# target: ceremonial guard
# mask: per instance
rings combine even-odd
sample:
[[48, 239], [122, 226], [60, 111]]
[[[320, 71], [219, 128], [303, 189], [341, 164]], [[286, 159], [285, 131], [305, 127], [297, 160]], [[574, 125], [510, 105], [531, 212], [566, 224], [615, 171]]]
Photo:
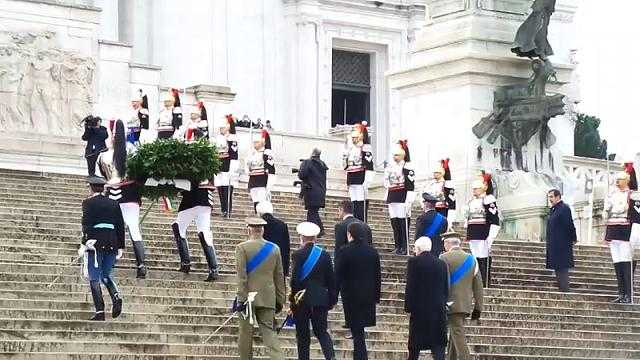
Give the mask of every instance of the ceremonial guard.
[[199, 240], [204, 253], [208, 268], [208, 276], [205, 281], [215, 281], [218, 277], [218, 263], [215, 249], [213, 243], [213, 237], [211, 229], [211, 211], [214, 196], [213, 193], [215, 188], [210, 181], [205, 180], [198, 184], [192, 182], [190, 191], [181, 191], [182, 197], [179, 207], [177, 217], [172, 226], [173, 233], [181, 263], [179, 271], [189, 274], [191, 267], [189, 249], [187, 241], [187, 229], [190, 223], [195, 220]]
[[634, 245], [640, 244], [640, 194], [635, 171], [632, 163], [625, 163], [625, 171], [617, 173], [616, 180], [616, 188], [607, 197], [605, 203], [605, 211], [607, 216], [605, 241], [609, 244], [618, 284], [618, 297], [613, 302], [627, 304], [633, 302], [633, 272], [634, 264], [633, 257]]
[[98, 165], [101, 173], [107, 180], [106, 193], [109, 198], [118, 202], [132, 241], [136, 263], [137, 273], [136, 277], [142, 279], [146, 277], [145, 256], [145, 249], [139, 223], [140, 207], [142, 202], [141, 189], [141, 185], [133, 180], [127, 178], [126, 173], [126, 163], [127, 155], [123, 121], [118, 120], [115, 124], [113, 134], [111, 138], [112, 146], [108, 151], [101, 153], [98, 159]]
[[131, 101], [132, 113], [127, 122], [128, 131], [127, 136], [127, 142], [136, 147], [144, 138], [142, 134], [144, 130], [146, 137], [149, 127], [148, 96], [142, 93], [142, 89], [139, 89], [137, 94], [133, 97]]
[[386, 200], [393, 232], [395, 247], [394, 252], [399, 255], [407, 255], [409, 239], [410, 209], [415, 199], [414, 184], [415, 173], [410, 161], [410, 157], [407, 140], [400, 140], [394, 151], [393, 156], [394, 162], [385, 168], [384, 179], [384, 186], [387, 192]]
[[178, 89], [172, 89], [165, 95], [163, 101], [164, 107], [161, 111], [157, 123], [158, 139], [166, 139], [174, 137], [175, 130], [179, 129], [182, 124], [182, 113]]
[[235, 255], [237, 278], [237, 292], [233, 310], [241, 314], [239, 318], [239, 336], [238, 343], [240, 359], [252, 359], [254, 323], [258, 326], [262, 338], [262, 342], [267, 349], [269, 358], [273, 360], [283, 360], [284, 356], [274, 328], [275, 315], [281, 312], [285, 302], [285, 284], [279, 246], [265, 240], [263, 236], [263, 227], [267, 223], [259, 218], [247, 218], [249, 240], [237, 245]]
[[264, 129], [253, 136], [253, 142], [254, 150], [246, 162], [246, 171], [249, 175], [248, 187], [251, 199], [254, 205], [254, 211], [257, 204], [262, 201], [271, 201], [271, 196], [270, 192], [275, 182], [275, 168], [274, 155], [271, 149], [271, 143], [269, 133]]
[[493, 243], [497, 236], [500, 229], [500, 222], [496, 199], [493, 193], [492, 179], [490, 174], [482, 172], [482, 179], [475, 180], [472, 184], [473, 196], [467, 206], [467, 239], [470, 243], [470, 248], [473, 255], [477, 260], [479, 264], [484, 286], [488, 287], [491, 280], [491, 248]]
[[320, 343], [325, 359], [330, 360], [336, 359], [332, 340], [327, 330], [327, 323], [328, 311], [332, 309], [337, 302], [337, 291], [334, 271], [331, 258], [328, 252], [319, 247], [315, 242], [320, 231], [320, 227], [312, 222], [303, 222], [298, 225], [296, 230], [300, 236], [302, 247], [292, 255], [293, 262], [291, 282], [291, 292], [289, 298], [292, 313], [295, 320], [296, 336], [299, 360], [309, 360], [310, 342], [309, 323], [311, 322], [314, 334]]
[[424, 188], [423, 193], [427, 193], [436, 198], [435, 210], [446, 218], [451, 226], [456, 219], [455, 212], [456, 207], [455, 192], [453, 183], [451, 179], [451, 174], [449, 166], [449, 159], [440, 160], [440, 164], [434, 169], [433, 178]]
[[117, 286], [111, 276], [112, 269], [116, 262], [122, 255], [125, 244], [124, 239], [125, 230], [123, 216], [117, 202], [103, 195], [105, 179], [93, 176], [89, 178], [89, 184], [92, 192], [89, 198], [85, 199], [82, 204], [82, 226], [83, 238], [78, 254], [84, 258], [83, 272], [88, 279], [95, 308], [95, 315], [89, 320], [100, 321], [105, 321], [104, 302], [102, 295], [101, 282], [106, 286], [112, 301], [112, 319], [120, 316], [122, 309], [122, 303]]
[[360, 124], [356, 124], [351, 134], [352, 143], [348, 150], [343, 154], [344, 164], [347, 175], [347, 184], [351, 200], [353, 204], [353, 213], [356, 218], [366, 222], [368, 184], [369, 185], [373, 179], [374, 173], [373, 155], [367, 128], [367, 121]]
[[416, 219], [415, 241], [424, 236], [428, 237], [431, 241], [431, 247], [430, 252], [437, 257], [443, 252], [444, 248], [441, 236], [444, 232], [446, 232], [449, 226], [447, 218], [443, 215], [435, 210], [435, 206], [439, 200], [429, 193], [422, 193], [422, 201], [423, 213]]
[[220, 201], [222, 216], [231, 218], [233, 201], [233, 191], [238, 182], [238, 172], [239, 168], [238, 151], [238, 142], [234, 120], [233, 116], [230, 114], [225, 116], [224, 120], [218, 125], [219, 133], [216, 137], [215, 142], [219, 157], [222, 162], [222, 166], [219, 172], [213, 180], [218, 192]]
[[196, 141], [203, 138], [207, 139], [209, 138], [208, 131], [208, 124], [206, 108], [204, 106], [203, 102], [199, 101], [196, 108], [195, 106], [192, 112], [191, 112], [189, 121], [181, 127], [181, 132], [183, 132], [184, 140], [189, 143]]

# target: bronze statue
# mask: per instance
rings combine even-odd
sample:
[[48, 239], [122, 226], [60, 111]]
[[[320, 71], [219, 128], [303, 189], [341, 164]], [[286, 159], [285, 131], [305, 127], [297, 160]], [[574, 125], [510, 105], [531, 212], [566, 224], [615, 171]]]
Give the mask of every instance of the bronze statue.
[[556, 0], [535, 0], [532, 6], [532, 12], [518, 30], [511, 51], [515, 53], [518, 57], [539, 58], [546, 62], [548, 57], [553, 55], [553, 50], [547, 39], [548, 29], [550, 19], [555, 9]]

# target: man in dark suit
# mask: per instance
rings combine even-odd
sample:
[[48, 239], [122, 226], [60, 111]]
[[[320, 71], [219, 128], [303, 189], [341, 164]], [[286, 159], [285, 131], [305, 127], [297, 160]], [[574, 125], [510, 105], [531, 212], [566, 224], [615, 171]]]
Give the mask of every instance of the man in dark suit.
[[349, 244], [340, 250], [339, 260], [336, 264], [336, 276], [338, 287], [341, 293], [347, 328], [351, 330], [354, 345], [353, 360], [364, 360], [368, 359], [365, 338], [365, 327], [376, 326], [376, 304], [380, 302], [381, 286], [381, 277], [380, 258], [378, 253], [369, 243], [369, 230], [363, 222], [353, 222], [347, 229]]
[[561, 193], [555, 189], [548, 192], [548, 197], [551, 207], [549, 217], [547, 222], [546, 245], [546, 268], [554, 270], [558, 286], [561, 292], [568, 292], [570, 287], [569, 282], [569, 269], [574, 267], [574, 262], [573, 247], [577, 240], [576, 231], [571, 213], [571, 209], [562, 200]]
[[343, 199], [340, 203], [338, 211], [338, 218], [342, 220], [334, 226], [335, 247], [334, 251], [337, 262], [338, 253], [341, 248], [348, 244], [347, 233], [348, 226], [355, 222], [363, 223], [366, 227], [367, 234], [367, 241], [371, 246], [372, 242], [372, 235], [370, 227], [353, 215], [353, 209], [352, 202]]
[[312, 222], [303, 222], [297, 226], [296, 230], [300, 236], [302, 247], [293, 254], [293, 262], [290, 299], [291, 310], [294, 315], [296, 327], [296, 336], [299, 360], [309, 360], [310, 343], [309, 322], [311, 322], [314, 334], [320, 343], [325, 359], [330, 360], [335, 359], [332, 339], [327, 331], [327, 321], [328, 311], [332, 309], [337, 302], [337, 291], [335, 283], [335, 276], [330, 254], [315, 244], [316, 238], [320, 232], [320, 228]]
[[421, 237], [415, 241], [415, 256], [408, 260], [404, 311], [410, 314], [410, 326], [408, 346], [409, 350], [409, 360], [418, 360], [421, 350], [430, 349], [434, 360], [444, 360], [447, 340], [447, 325], [446, 304], [448, 297], [448, 287], [449, 283], [447, 265], [431, 252], [431, 240], [427, 237]]
[[271, 202], [263, 201], [256, 204], [256, 210], [259, 216], [268, 223], [264, 227], [264, 231], [263, 238], [279, 246], [282, 260], [282, 264], [285, 277], [289, 276], [290, 256], [290, 236], [288, 226], [285, 222], [273, 216], [274, 209]]
[[87, 162], [88, 172], [88, 176], [95, 176], [96, 164], [98, 157], [100, 153], [107, 150], [106, 142], [105, 142], [108, 137], [107, 129], [103, 126], [101, 126], [101, 118], [90, 115], [83, 119], [85, 129], [81, 139], [87, 142], [85, 149], [85, 157]]
[[444, 248], [442, 241], [441, 236], [448, 228], [448, 220], [435, 209], [435, 205], [438, 201], [438, 199], [429, 193], [422, 193], [422, 202], [424, 213], [418, 217], [416, 223], [415, 240], [425, 236], [431, 239], [432, 246], [430, 252], [437, 257], [443, 252]]
[[78, 251], [78, 255], [84, 258], [84, 266], [83, 270], [89, 279], [90, 288], [95, 307], [95, 315], [89, 320], [100, 321], [105, 321], [104, 302], [102, 297], [101, 282], [105, 285], [112, 299], [112, 319], [120, 316], [122, 309], [122, 303], [117, 286], [111, 276], [112, 269], [118, 259], [122, 257], [125, 241], [124, 219], [118, 202], [110, 199], [103, 194], [106, 181], [101, 177], [89, 177], [89, 185], [91, 189], [91, 196], [82, 202], [82, 230], [83, 236], [81, 245]]
[[314, 223], [320, 227], [320, 232], [319, 237], [324, 236], [324, 227], [319, 214], [319, 209], [325, 207], [326, 189], [326, 175], [328, 168], [326, 164], [320, 159], [321, 152], [318, 148], [314, 148], [310, 159], [304, 160], [301, 164], [298, 172], [298, 176], [301, 181], [301, 191], [300, 196], [304, 199], [305, 207], [307, 211], [307, 221]]

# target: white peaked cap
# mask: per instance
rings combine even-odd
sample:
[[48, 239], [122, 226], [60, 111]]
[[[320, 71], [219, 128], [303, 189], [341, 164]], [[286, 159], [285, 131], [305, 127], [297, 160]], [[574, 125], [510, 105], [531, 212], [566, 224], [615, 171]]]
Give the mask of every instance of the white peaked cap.
[[320, 232], [320, 227], [317, 225], [313, 223], [309, 222], [303, 222], [299, 224], [298, 224], [296, 228], [297, 233], [303, 236], [310, 237], [312, 237], [317, 236]]

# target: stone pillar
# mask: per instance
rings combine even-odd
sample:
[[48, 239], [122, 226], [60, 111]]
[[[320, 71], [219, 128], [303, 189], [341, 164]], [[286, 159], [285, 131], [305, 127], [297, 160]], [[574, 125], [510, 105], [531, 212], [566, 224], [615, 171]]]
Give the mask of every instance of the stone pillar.
[[227, 114], [231, 113], [230, 106], [234, 99], [236, 94], [232, 92], [230, 88], [226, 86], [208, 85], [201, 84], [187, 88], [187, 92], [194, 92], [196, 101], [203, 101], [207, 111], [209, 130], [209, 134], [216, 134], [215, 123]]
[[[400, 93], [401, 132], [410, 140], [412, 158], [420, 177], [427, 176], [439, 158], [451, 158], [452, 175], [458, 189], [458, 202], [465, 204], [470, 194], [470, 183], [482, 166], [492, 172], [499, 168], [499, 142], [492, 148], [475, 137], [470, 129], [493, 109], [493, 92], [498, 86], [525, 83], [531, 74], [530, 60], [516, 57], [510, 50], [516, 31], [528, 13], [531, 0], [493, 1], [473, 1], [429, 0], [427, 4], [428, 19], [423, 29], [416, 34], [415, 46], [410, 67], [388, 74], [388, 80], [391, 88]], [[502, 176], [502, 189], [498, 189], [499, 206], [517, 222], [526, 206], [534, 206], [537, 210], [524, 212], [536, 225], [522, 225], [528, 232], [511, 235], [538, 240], [542, 231], [539, 214], [545, 206], [544, 194], [548, 187], [543, 175], [539, 174], [528, 177], [507, 173]], [[554, 40], [561, 34], [563, 40], [572, 38], [571, 22], [576, 8], [573, 0], [559, 0], [549, 30], [549, 37], [556, 54], [551, 60], [556, 68], [558, 81], [547, 86], [547, 91], [555, 92], [570, 81], [574, 66], [569, 62], [570, 44]], [[521, 197], [520, 188], [524, 183], [536, 185], [535, 191], [526, 194], [526, 200]], [[482, 164], [476, 159], [479, 151], [484, 155]], [[506, 194], [514, 194], [510, 201]]]

